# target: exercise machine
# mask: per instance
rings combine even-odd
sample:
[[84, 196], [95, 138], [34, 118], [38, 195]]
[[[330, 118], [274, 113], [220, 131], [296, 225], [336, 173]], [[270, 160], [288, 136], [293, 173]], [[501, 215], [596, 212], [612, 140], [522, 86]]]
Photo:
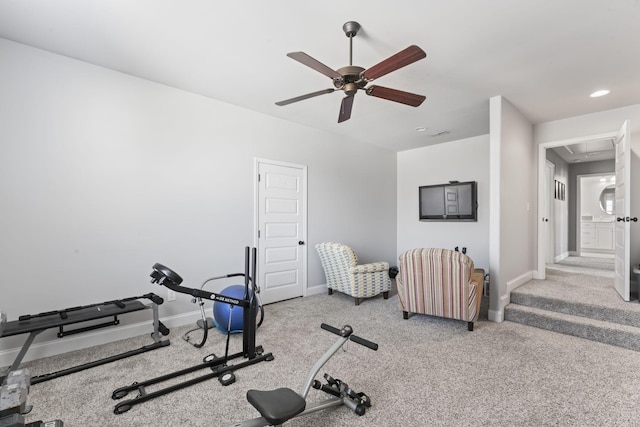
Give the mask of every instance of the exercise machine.
[[[247, 395], [247, 400], [262, 416], [234, 424], [229, 427], [250, 427], [279, 426], [291, 419], [332, 407], [344, 405], [360, 416], [364, 415], [367, 407], [371, 407], [371, 399], [363, 392], [356, 393], [344, 382], [324, 373], [325, 384], [315, 379], [320, 370], [333, 355], [349, 340], [374, 350], [378, 350], [378, 345], [370, 341], [354, 335], [351, 326], [346, 325], [339, 329], [323, 323], [320, 327], [339, 336], [336, 342], [323, 354], [310, 371], [299, 394], [289, 388], [280, 388], [268, 391], [248, 390]], [[306, 397], [312, 387], [333, 396], [324, 401], [307, 404]]]
[[[202, 318], [196, 322], [196, 327], [185, 332], [181, 338], [197, 348], [203, 347], [207, 340], [209, 329], [217, 328], [222, 332], [226, 332], [228, 340], [230, 332], [241, 332], [243, 327], [234, 325], [239, 321], [241, 326], [244, 321], [244, 313], [237, 312], [233, 310], [234, 306], [226, 303], [219, 302], [215, 302], [213, 306], [213, 314], [215, 319], [205, 316], [203, 297], [193, 297], [191, 302], [198, 304]], [[222, 290], [219, 294], [229, 297], [240, 299], [244, 297], [244, 287], [240, 285], [232, 285]], [[264, 309], [259, 296], [260, 289], [256, 282], [255, 287], [255, 296], [257, 300], [257, 314], [259, 314], [259, 320], [256, 320], [256, 329], [259, 328], [264, 320]], [[205, 285], [212, 281], [235, 276], [236, 275], [227, 275], [209, 278], [202, 283], [199, 290], [203, 290]], [[193, 342], [190, 334], [201, 329], [204, 330], [200, 342]], [[227, 317], [226, 322], [223, 318], [225, 314]]]
[[[244, 298], [235, 298], [207, 291], [202, 289], [185, 287], [181, 285], [183, 280], [178, 274], [161, 264], [156, 263], [151, 274], [151, 281], [179, 293], [190, 295], [195, 298], [205, 299], [229, 304], [243, 309], [243, 351], [229, 355], [229, 332], [227, 336], [227, 343], [224, 357], [216, 357], [214, 353], [204, 358], [203, 363], [167, 374], [162, 376], [116, 389], [112, 395], [112, 399], [116, 400], [124, 397], [130, 392], [138, 390], [138, 397], [118, 403], [114, 409], [114, 414], [121, 414], [130, 410], [133, 406], [186, 387], [217, 377], [220, 383], [225, 386], [235, 382], [235, 375], [233, 371], [265, 361], [270, 361], [274, 360], [272, 353], [264, 353], [262, 346], [256, 346], [255, 342], [256, 334], [256, 318], [258, 307], [256, 295], [257, 286], [255, 282], [256, 272], [256, 248], [251, 249], [246, 246], [245, 251], [245, 272], [225, 275], [215, 279], [243, 276], [245, 289]], [[147, 393], [146, 387], [164, 382], [205, 368], [212, 372], [172, 385], [162, 389]], [[228, 361], [240, 357], [247, 359], [234, 365], [228, 365]]]
[[[6, 383], [0, 387], [0, 427], [62, 427], [63, 423], [59, 420], [47, 421], [48, 422], [38, 421], [29, 423], [25, 423], [24, 415], [28, 413], [33, 408], [27, 404], [27, 397], [31, 382], [30, 372], [26, 369], [12, 371], [7, 374]], [[3, 325], [0, 323], [0, 333]]]
[[[141, 348], [52, 373], [32, 377], [29, 384], [35, 384], [91, 368], [169, 345], [169, 340], [162, 340], [160, 336], [169, 334], [169, 329], [159, 321], [158, 306], [163, 303], [163, 299], [152, 293], [144, 295], [99, 303], [40, 313], [33, 315], [22, 315], [15, 321], [5, 322], [3, 319], [3, 326], [0, 337], [5, 337], [29, 333], [20, 351], [7, 372], [17, 370], [27, 352], [37, 335], [50, 328], [58, 328], [57, 338], [62, 338], [66, 336], [110, 326], [114, 326], [120, 323], [118, 316], [128, 313], [147, 309], [151, 309], [153, 313], [153, 331], [151, 335], [154, 342]], [[7, 375], [0, 377], [0, 384], [4, 384]], [[94, 323], [107, 318], [112, 319], [101, 323]], [[150, 300], [149, 304], [145, 304], [139, 300]], [[76, 329], [67, 329], [71, 325], [77, 325]]]

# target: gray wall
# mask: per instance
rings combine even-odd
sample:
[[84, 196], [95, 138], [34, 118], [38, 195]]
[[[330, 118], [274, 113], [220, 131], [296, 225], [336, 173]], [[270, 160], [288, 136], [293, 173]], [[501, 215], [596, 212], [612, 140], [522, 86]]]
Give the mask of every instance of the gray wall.
[[[440, 247], [452, 249], [456, 246], [468, 248], [467, 254], [473, 259], [475, 267], [489, 270], [489, 135], [475, 137], [406, 151], [398, 153], [398, 179], [397, 192], [398, 240], [397, 249], [398, 255], [406, 250], [421, 247]], [[466, 181], [477, 181], [478, 189], [478, 222], [421, 222], [418, 218], [418, 186], [446, 183], [451, 180]]]
[[533, 148], [533, 127], [526, 117], [506, 99], [501, 96], [490, 98], [490, 178], [491, 182], [490, 205], [490, 276], [491, 284], [489, 318], [495, 321], [502, 321], [504, 317], [504, 307], [508, 304], [511, 290], [532, 278], [536, 257], [536, 220], [537, 215], [535, 154]]
[[[187, 285], [198, 286], [209, 277], [243, 270], [243, 248], [254, 243], [254, 157], [308, 165], [308, 286], [325, 284], [324, 274], [313, 245], [322, 240], [339, 240], [352, 244], [363, 262], [374, 260], [394, 261], [396, 254], [396, 153], [279, 120], [175, 89], [0, 39], [0, 142], [0, 196], [2, 200], [0, 258], [3, 281], [0, 303], [11, 321], [18, 316], [156, 292], [164, 296], [163, 289], [148, 283], [152, 264], [161, 261], [181, 274]], [[186, 295], [161, 306], [161, 316], [178, 325], [193, 320], [186, 315], [198, 310]], [[117, 338], [142, 332], [125, 328], [127, 323], [148, 319], [149, 315], [124, 317]], [[21, 340], [3, 339], [1, 349], [15, 348]], [[29, 357], [45, 356], [45, 348], [34, 348]], [[96, 343], [85, 336], [77, 347]], [[41, 340], [53, 339], [53, 332], [41, 335]]]

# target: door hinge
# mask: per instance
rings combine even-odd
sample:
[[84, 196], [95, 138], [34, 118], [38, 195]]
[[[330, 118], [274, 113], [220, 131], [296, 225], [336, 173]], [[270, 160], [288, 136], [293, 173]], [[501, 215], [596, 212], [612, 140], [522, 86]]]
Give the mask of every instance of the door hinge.
[[261, 233], [259, 229], [258, 231], [258, 238], [262, 237], [261, 236]]
[[258, 174], [258, 182], [261, 182], [261, 176], [262, 175]]

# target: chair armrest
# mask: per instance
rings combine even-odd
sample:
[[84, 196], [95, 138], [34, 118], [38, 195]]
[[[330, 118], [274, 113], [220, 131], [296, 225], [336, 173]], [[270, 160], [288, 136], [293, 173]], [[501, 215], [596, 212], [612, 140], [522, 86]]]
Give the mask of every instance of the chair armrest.
[[470, 283], [475, 283], [476, 286], [484, 286], [484, 269], [474, 269], [474, 271], [472, 274]]
[[350, 273], [357, 274], [362, 274], [388, 271], [389, 267], [389, 262], [373, 262], [375, 263], [363, 264], [354, 266], [349, 269]]

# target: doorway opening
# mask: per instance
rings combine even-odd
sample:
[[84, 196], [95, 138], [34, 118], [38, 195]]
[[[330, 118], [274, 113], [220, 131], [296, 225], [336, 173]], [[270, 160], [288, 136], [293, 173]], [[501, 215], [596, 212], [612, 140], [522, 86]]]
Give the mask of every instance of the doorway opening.
[[[616, 132], [605, 133], [538, 144], [538, 201], [539, 211], [538, 244], [538, 265], [534, 277], [538, 279], [545, 279], [545, 271], [549, 260], [559, 261], [570, 256], [580, 256], [580, 239], [579, 232], [580, 214], [577, 209], [578, 187], [578, 180], [571, 181], [572, 175], [568, 171], [572, 165], [579, 164], [587, 171], [588, 167], [582, 165], [592, 162], [615, 158], [614, 142], [616, 137]], [[553, 173], [563, 175], [558, 179], [554, 179], [552, 190], [544, 191], [549, 184], [547, 157], [547, 150], [554, 150], [556, 157], [562, 158], [565, 162], [564, 171], [556, 165]], [[612, 149], [611, 153], [603, 153], [602, 146]], [[558, 184], [564, 193], [559, 197], [556, 188]], [[549, 242], [548, 238], [555, 238], [555, 242]], [[613, 169], [609, 171], [599, 171], [614, 173]], [[548, 254], [552, 249], [554, 254]], [[549, 229], [555, 230], [550, 234]], [[549, 214], [550, 209], [554, 215]]]

